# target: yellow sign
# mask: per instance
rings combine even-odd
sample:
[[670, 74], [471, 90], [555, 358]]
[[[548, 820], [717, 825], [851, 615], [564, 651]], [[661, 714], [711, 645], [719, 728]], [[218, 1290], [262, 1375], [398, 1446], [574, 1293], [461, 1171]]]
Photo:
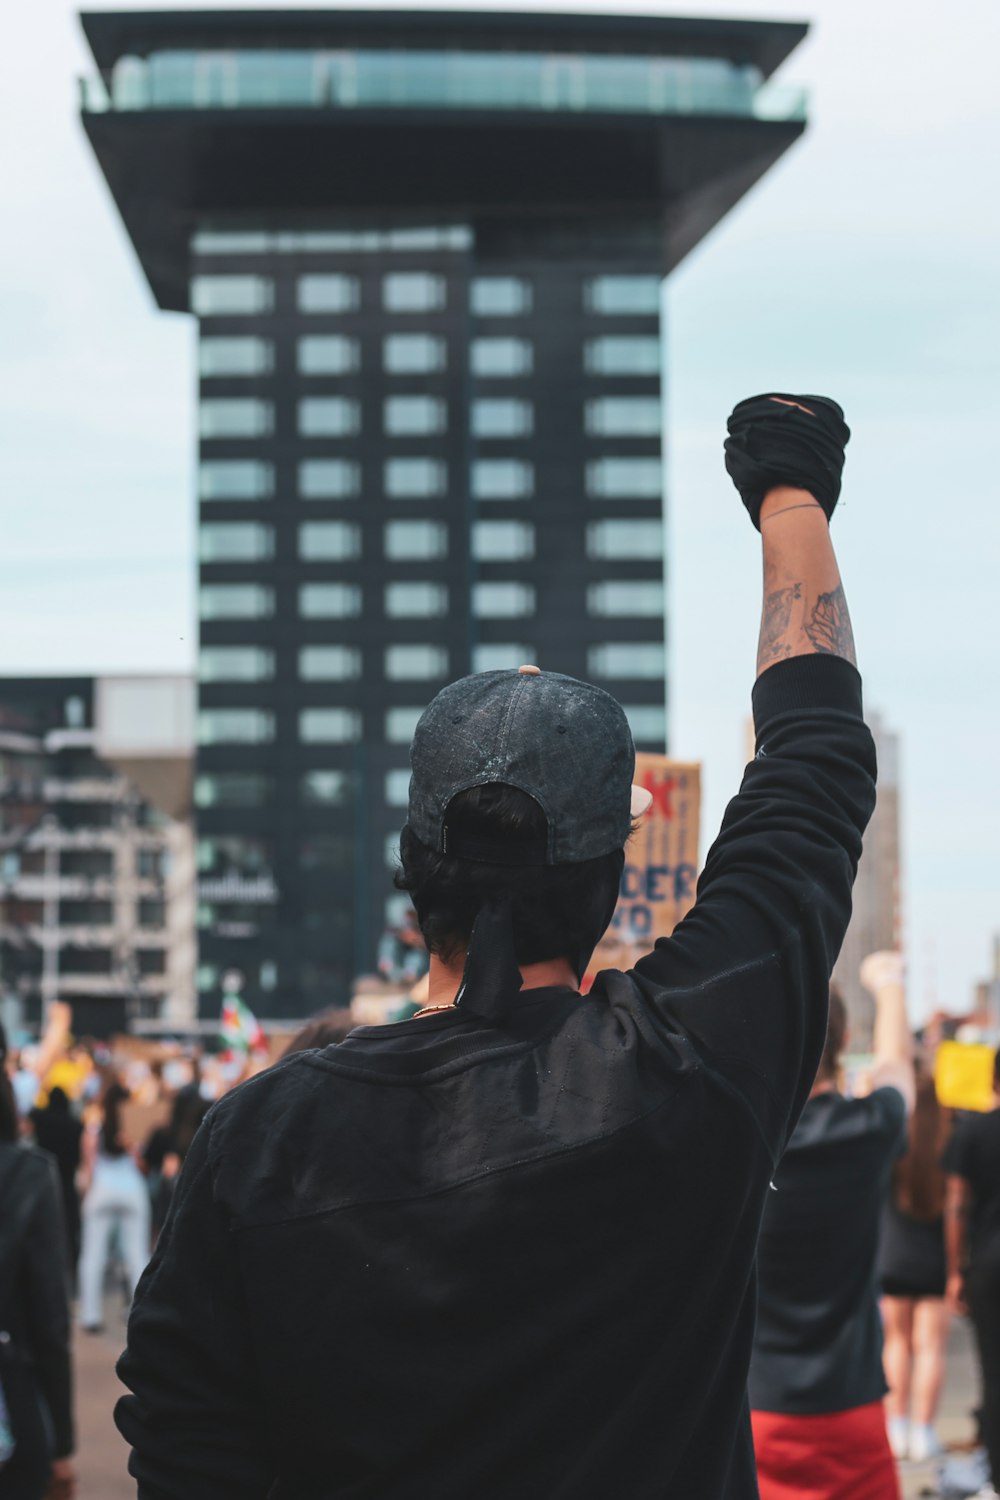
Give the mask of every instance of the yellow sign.
[[602, 968], [627, 969], [652, 948], [657, 938], [669, 935], [694, 902], [697, 877], [700, 816], [700, 764], [675, 761], [660, 755], [639, 752], [636, 757], [635, 782], [649, 791], [654, 799], [627, 848], [620, 893], [612, 923], [593, 956], [582, 988], [587, 988]]
[[995, 1102], [993, 1085], [995, 1049], [987, 1045], [945, 1041], [939, 1046], [935, 1060], [934, 1079], [938, 1099], [942, 1107], [981, 1112], [991, 1110]]

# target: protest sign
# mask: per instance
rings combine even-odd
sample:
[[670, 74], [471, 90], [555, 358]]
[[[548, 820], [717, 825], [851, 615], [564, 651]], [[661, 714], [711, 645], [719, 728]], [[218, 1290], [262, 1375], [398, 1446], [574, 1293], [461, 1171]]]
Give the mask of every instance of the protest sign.
[[939, 1047], [935, 1058], [934, 1077], [938, 1100], [942, 1107], [981, 1112], [991, 1110], [994, 1103], [993, 1080], [995, 1049], [989, 1045], [944, 1041]]
[[584, 990], [602, 968], [628, 969], [663, 936], [668, 936], [694, 902], [697, 876], [700, 815], [700, 766], [651, 753], [636, 754], [635, 782], [652, 793], [653, 801], [627, 848], [619, 898], [610, 928], [598, 946], [584, 979]]

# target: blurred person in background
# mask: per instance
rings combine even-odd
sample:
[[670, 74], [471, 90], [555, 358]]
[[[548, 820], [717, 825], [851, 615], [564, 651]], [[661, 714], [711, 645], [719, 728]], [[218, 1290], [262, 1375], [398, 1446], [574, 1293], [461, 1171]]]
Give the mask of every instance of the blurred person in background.
[[885, 1376], [889, 1386], [886, 1403], [890, 1444], [896, 1457], [922, 1462], [943, 1452], [934, 1425], [943, 1382], [950, 1313], [945, 1297], [947, 1275], [944, 1236], [945, 1175], [941, 1163], [952, 1129], [952, 1112], [940, 1107], [933, 1077], [917, 1057], [915, 1069], [916, 1089], [914, 1112], [910, 1117], [907, 1154], [897, 1163], [883, 1217], [879, 1267], [882, 1295]]
[[809, 1099], [775, 1173], [764, 1208], [758, 1256], [758, 1315], [749, 1386], [761, 1500], [898, 1500], [898, 1478], [887, 1436], [877, 1278], [879, 1227], [894, 1164], [905, 1148], [905, 1124], [914, 1102], [912, 1041], [907, 1022], [902, 959], [898, 953], [881, 952], [864, 959], [860, 977], [875, 999], [874, 1063], [868, 1096], [848, 1099], [839, 1092], [840, 1063], [847, 1037], [847, 1009], [832, 990], [827, 1041]]
[[106, 1272], [116, 1243], [122, 1257], [130, 1300], [150, 1254], [150, 1204], [147, 1184], [122, 1133], [121, 1108], [130, 1096], [127, 1090], [114, 1080], [106, 1089], [102, 1102], [99, 1126], [88, 1128], [84, 1135], [82, 1176], [83, 1196], [82, 1246], [79, 1265], [80, 1319], [83, 1330], [95, 1334], [103, 1329], [103, 1292]]
[[18, 1111], [8, 1073], [6, 1035], [0, 1025], [0, 1378], [14, 1445], [9, 1461], [0, 1467], [0, 1500], [70, 1500], [75, 1492], [75, 1472], [71, 1457], [74, 1445], [69, 1336], [70, 1323], [64, 1235], [58, 1177], [53, 1159], [44, 1151], [19, 1145]]
[[981, 1371], [980, 1433], [989, 1459], [992, 1482], [979, 1492], [980, 1500], [995, 1500], [1000, 1486], [1000, 1050], [994, 1060], [994, 1096], [992, 1109], [982, 1114], [966, 1114], [958, 1121], [945, 1153], [943, 1166], [946, 1173], [946, 1241], [949, 1303], [955, 1312], [969, 1312], [975, 1332]]
[[193, 1078], [179, 1088], [172, 1101], [169, 1122], [153, 1130], [141, 1151], [140, 1164], [146, 1174], [152, 1212], [152, 1240], [154, 1244], [164, 1224], [178, 1175], [202, 1120], [210, 1107], [208, 1101], [202, 1097], [198, 1084]]
[[387, 983], [410, 987], [428, 972], [429, 958], [425, 941], [418, 922], [416, 913], [411, 907], [405, 914], [401, 923], [387, 928], [380, 941], [377, 954], [377, 969], [380, 976]]
[[342, 1007], [332, 1007], [309, 1019], [300, 1030], [289, 1041], [281, 1057], [286, 1058], [306, 1050], [322, 1049], [343, 1041], [354, 1027], [350, 1009]]
[[35, 1142], [55, 1159], [61, 1183], [68, 1264], [71, 1277], [71, 1286], [75, 1286], [76, 1269], [80, 1251], [81, 1219], [77, 1175], [81, 1162], [81, 1145], [83, 1125], [70, 1108], [70, 1102], [62, 1088], [57, 1085], [49, 1089], [47, 1106], [33, 1110], [30, 1118]]

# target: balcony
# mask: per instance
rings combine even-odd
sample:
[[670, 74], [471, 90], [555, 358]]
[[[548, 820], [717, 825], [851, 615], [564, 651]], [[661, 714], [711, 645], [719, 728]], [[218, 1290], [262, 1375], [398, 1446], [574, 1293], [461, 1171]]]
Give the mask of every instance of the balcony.
[[397, 51], [250, 50], [226, 52], [165, 51], [119, 58], [109, 75], [81, 79], [82, 106], [85, 113], [178, 110], [477, 110], [583, 114], [731, 116], [791, 121], [805, 120], [806, 96], [802, 90], [764, 86], [759, 68], [711, 58], [473, 52]]

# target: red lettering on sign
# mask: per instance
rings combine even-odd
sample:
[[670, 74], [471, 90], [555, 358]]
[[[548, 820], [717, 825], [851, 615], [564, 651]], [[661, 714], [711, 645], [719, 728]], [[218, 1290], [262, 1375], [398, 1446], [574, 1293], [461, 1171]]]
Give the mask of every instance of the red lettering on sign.
[[651, 811], [655, 808], [661, 817], [667, 820], [673, 820], [674, 814], [672, 795], [678, 786], [676, 777], [658, 778], [653, 771], [649, 770], [644, 775], [640, 784], [652, 795], [653, 801]]

